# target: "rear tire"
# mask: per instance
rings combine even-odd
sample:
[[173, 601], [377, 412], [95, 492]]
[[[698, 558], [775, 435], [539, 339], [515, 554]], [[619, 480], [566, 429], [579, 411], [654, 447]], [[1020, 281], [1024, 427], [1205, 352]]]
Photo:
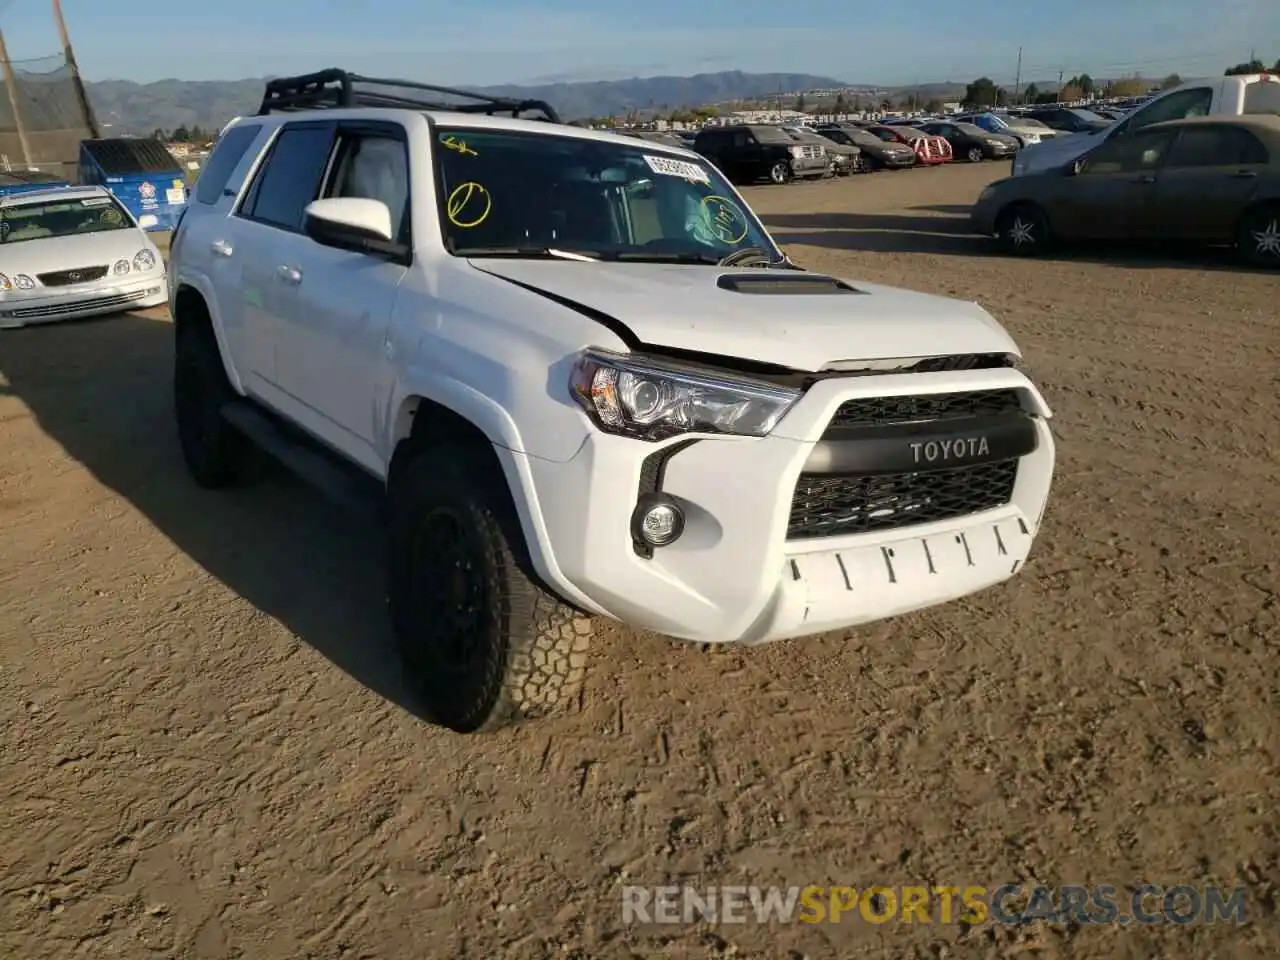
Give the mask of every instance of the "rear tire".
[[1000, 213], [996, 220], [996, 233], [999, 244], [1005, 252], [1015, 256], [1035, 256], [1044, 252], [1051, 240], [1047, 217], [1039, 207], [1031, 204], [1015, 204]]
[[405, 675], [429, 720], [459, 733], [487, 732], [520, 720], [542, 716], [564, 709], [580, 691], [592, 629], [591, 620], [542, 589], [524, 568], [523, 540], [503, 475], [485, 454], [465, 444], [441, 443], [416, 452], [393, 476], [388, 495], [388, 562], [391, 614]]
[[173, 388], [176, 425], [184, 460], [191, 475], [200, 486], [211, 489], [224, 488], [249, 477], [255, 462], [255, 453], [249, 440], [233, 428], [222, 416], [222, 407], [238, 398], [229, 383], [213, 330], [204, 324], [179, 327], [176, 338]]
[[1261, 267], [1280, 268], [1280, 205], [1268, 205], [1246, 213], [1241, 221], [1237, 236], [1237, 246], [1240, 257], [1248, 264]]

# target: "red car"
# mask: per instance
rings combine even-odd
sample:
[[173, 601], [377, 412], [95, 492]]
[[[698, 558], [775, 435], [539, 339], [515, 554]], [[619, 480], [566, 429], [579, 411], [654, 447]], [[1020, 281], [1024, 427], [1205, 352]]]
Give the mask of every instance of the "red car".
[[916, 152], [918, 165], [934, 165], [948, 163], [954, 159], [951, 145], [945, 138], [928, 134], [914, 127], [898, 125], [876, 125], [868, 128], [869, 132], [886, 142], [899, 143], [909, 146]]

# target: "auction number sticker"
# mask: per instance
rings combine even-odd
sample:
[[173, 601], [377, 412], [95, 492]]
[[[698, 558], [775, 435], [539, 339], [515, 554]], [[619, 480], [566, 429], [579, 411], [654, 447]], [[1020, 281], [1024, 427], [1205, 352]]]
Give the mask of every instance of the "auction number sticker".
[[695, 182], [710, 183], [710, 177], [707, 171], [700, 165], [695, 163], [662, 156], [644, 155], [644, 160], [652, 171], [657, 174], [672, 176]]
[[171, 188], [166, 190], [166, 199], [168, 204], [173, 205], [184, 204], [186, 197], [184, 188]]

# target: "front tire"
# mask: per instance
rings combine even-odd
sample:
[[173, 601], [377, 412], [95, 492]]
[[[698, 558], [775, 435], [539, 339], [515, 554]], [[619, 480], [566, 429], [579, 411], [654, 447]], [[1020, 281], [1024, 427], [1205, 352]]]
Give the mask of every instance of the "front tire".
[[982, 147], [974, 146], [969, 148], [966, 154], [968, 161], [973, 163], [982, 162], [985, 157]]
[[1001, 212], [996, 221], [996, 235], [1001, 248], [1007, 253], [1017, 256], [1035, 256], [1044, 252], [1050, 243], [1049, 223], [1042, 209], [1030, 204], [1017, 204]]
[[501, 471], [480, 453], [465, 445], [445, 443], [424, 448], [395, 473], [389, 492], [389, 569], [391, 614], [405, 675], [429, 720], [459, 733], [487, 732], [507, 724], [556, 712], [575, 699], [584, 679], [586, 655], [592, 633], [590, 619], [541, 589], [525, 570], [522, 534]]
[[772, 183], [780, 185], [789, 182], [793, 176], [793, 172], [790, 163], [786, 161], [779, 161], [773, 165], [769, 173], [769, 179]]
[[200, 486], [211, 489], [227, 487], [246, 477], [250, 472], [253, 454], [251, 443], [224, 419], [222, 412], [224, 406], [237, 398], [229, 383], [214, 334], [210, 328], [202, 324], [194, 327], [179, 327], [176, 339], [173, 389], [176, 424], [183, 457], [191, 475]]
[[1240, 257], [1248, 264], [1261, 267], [1280, 268], [1280, 205], [1271, 205], [1246, 213], [1241, 222], [1237, 238], [1237, 246]]

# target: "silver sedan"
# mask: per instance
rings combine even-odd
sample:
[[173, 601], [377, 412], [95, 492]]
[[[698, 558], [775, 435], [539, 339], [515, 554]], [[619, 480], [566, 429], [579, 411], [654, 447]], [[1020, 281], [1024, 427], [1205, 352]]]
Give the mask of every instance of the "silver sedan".
[[155, 245], [116, 198], [102, 187], [63, 187], [11, 195], [0, 200], [0, 329], [162, 305], [168, 301], [165, 265]]

